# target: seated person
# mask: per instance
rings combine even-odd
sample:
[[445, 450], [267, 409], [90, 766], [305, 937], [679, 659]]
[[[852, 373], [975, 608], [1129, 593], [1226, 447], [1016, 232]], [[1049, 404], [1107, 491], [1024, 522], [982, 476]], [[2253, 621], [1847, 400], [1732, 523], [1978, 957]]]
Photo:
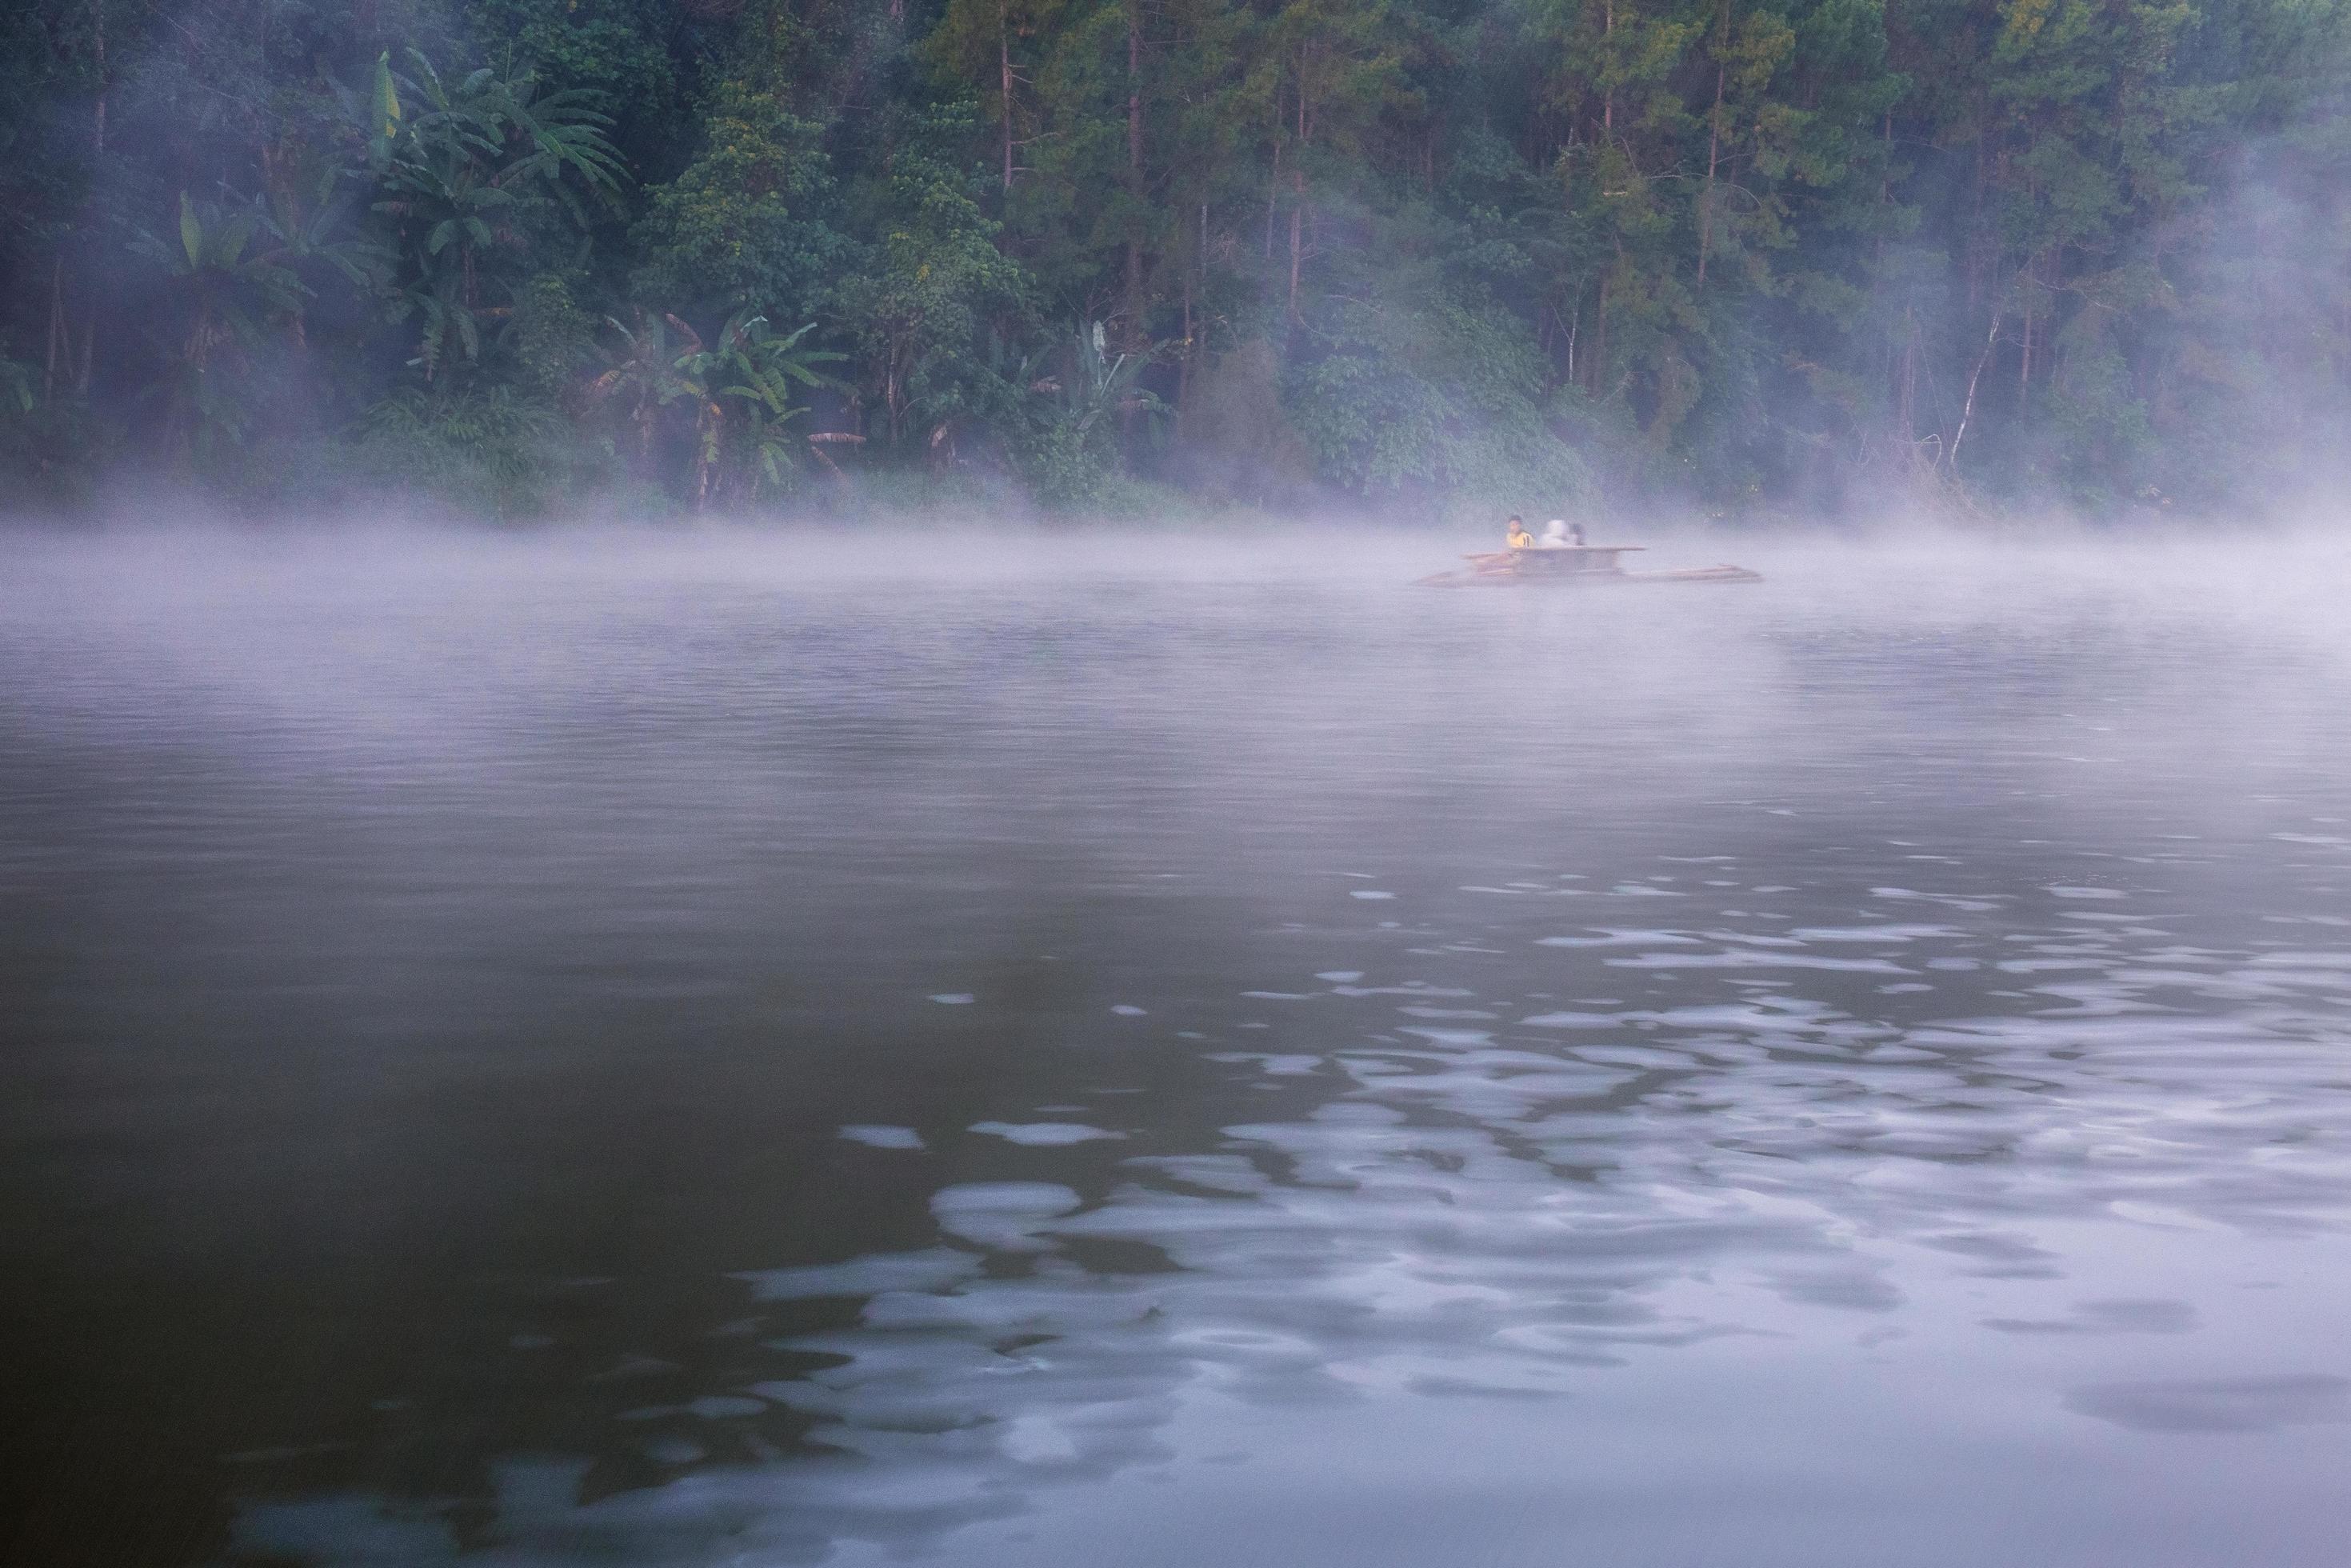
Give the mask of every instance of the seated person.
[[1535, 542], [1532, 536], [1526, 529], [1522, 520], [1518, 515], [1512, 514], [1508, 520], [1507, 544], [1509, 549], [1515, 550], [1531, 548]]
[[1585, 533], [1582, 523], [1570, 524], [1561, 518], [1552, 518], [1548, 523], [1541, 542], [1536, 548], [1547, 549], [1578, 549], [1585, 547]]

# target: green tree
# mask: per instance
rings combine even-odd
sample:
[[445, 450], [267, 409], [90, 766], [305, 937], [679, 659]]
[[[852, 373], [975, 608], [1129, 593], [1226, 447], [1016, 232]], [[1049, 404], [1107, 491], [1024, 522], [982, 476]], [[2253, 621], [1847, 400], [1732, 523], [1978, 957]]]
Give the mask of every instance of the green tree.
[[591, 402], [609, 408], [622, 422], [640, 477], [655, 477], [656, 445], [666, 412], [681, 402], [698, 411], [705, 395], [701, 384], [684, 371], [681, 361], [699, 348], [699, 339], [681, 319], [638, 312], [632, 321], [607, 320], [615, 342], [599, 350], [607, 368], [588, 385], [588, 395]]
[[246, 383], [272, 328], [298, 319], [308, 291], [294, 272], [271, 256], [252, 249], [256, 235], [273, 233], [265, 215], [254, 210], [226, 211], [209, 204], [200, 206], [183, 193], [179, 199], [177, 229], [169, 239], [141, 232], [134, 247], [166, 272], [172, 306], [160, 328], [167, 371], [158, 386], [166, 448], [175, 460], [213, 468], [246, 440], [251, 412]]
[[1161, 400], [1140, 384], [1149, 356], [1110, 351], [1105, 324], [1097, 321], [1081, 325], [1064, 349], [1051, 356], [1060, 365], [1050, 371], [1036, 361], [1023, 367], [1019, 379], [1031, 393], [1025, 409], [1029, 425], [1020, 447], [1020, 465], [1040, 499], [1050, 506], [1067, 507], [1100, 503], [1107, 498], [1122, 469], [1116, 440], [1122, 420], [1158, 422], [1167, 411]]
[[378, 190], [372, 209], [385, 220], [392, 257], [393, 319], [417, 322], [415, 365], [432, 381], [455, 351], [461, 363], [481, 359], [484, 322], [511, 317], [516, 286], [552, 227], [565, 218], [576, 232], [589, 224], [588, 202], [611, 202], [623, 189], [626, 174], [604, 131], [611, 120], [579, 89], [547, 90], [528, 73], [510, 78], [482, 67], [448, 84], [423, 54], [411, 50], [412, 77], [392, 73], [388, 57], [379, 60], [369, 106], [370, 172]]
[[818, 213], [831, 194], [832, 182], [819, 125], [791, 114], [775, 95], [737, 78], [718, 84], [704, 117], [704, 146], [678, 177], [649, 190], [647, 210], [631, 236], [641, 257], [632, 282], [639, 298], [676, 309], [723, 314], [736, 311], [800, 310], [810, 306], [854, 256], [852, 246]]
[[944, 439], [947, 422], [991, 402], [983, 384], [993, 375], [988, 347], [1000, 328], [1023, 324], [1029, 307], [1029, 280], [994, 242], [1001, 225], [983, 214], [971, 179], [942, 147], [972, 124], [968, 108], [951, 108], [925, 116], [893, 151], [887, 172], [869, 185], [866, 198], [887, 213], [886, 227], [865, 266], [835, 283], [828, 306], [853, 347], [852, 383], [856, 394], [880, 404], [887, 440], [893, 447], [913, 438], [927, 447]]
[[809, 410], [792, 401], [796, 389], [811, 390], [830, 384], [830, 378], [817, 367], [843, 359], [841, 354], [801, 346], [814, 322], [778, 337], [763, 318], [737, 311], [707, 346], [692, 334], [674, 367], [695, 405], [695, 504], [706, 506], [716, 489], [746, 501], [789, 488], [799, 470], [799, 439], [788, 427]]

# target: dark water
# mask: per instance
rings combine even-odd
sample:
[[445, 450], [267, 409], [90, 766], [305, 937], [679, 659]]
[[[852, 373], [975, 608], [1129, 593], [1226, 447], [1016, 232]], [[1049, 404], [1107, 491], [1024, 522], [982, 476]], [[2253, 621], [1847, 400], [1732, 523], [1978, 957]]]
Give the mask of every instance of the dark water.
[[2351, 1552], [2351, 643], [2342, 551], [2283, 546], [2222, 562], [2150, 550], [1733, 549], [1773, 576], [1761, 589], [1442, 594], [1395, 588], [1446, 550], [1352, 544], [1341, 581], [1309, 550], [950, 543], [935, 564], [816, 544], [580, 539], [11, 544], [0, 599], [0, 1560], [30, 1563], [793, 1563], [1449, 1565], [2340, 1564]]

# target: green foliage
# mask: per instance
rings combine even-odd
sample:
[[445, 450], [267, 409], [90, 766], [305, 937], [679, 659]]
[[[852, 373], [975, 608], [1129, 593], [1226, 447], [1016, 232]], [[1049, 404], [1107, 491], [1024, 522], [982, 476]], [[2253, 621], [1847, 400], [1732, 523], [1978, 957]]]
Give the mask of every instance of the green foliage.
[[414, 77], [395, 76], [381, 57], [365, 127], [370, 144], [369, 171], [378, 192], [372, 208], [389, 226], [384, 248], [393, 256], [392, 318], [418, 325], [415, 365], [430, 382], [453, 356], [468, 366], [482, 357], [485, 322], [511, 316], [517, 276], [560, 217], [583, 229], [590, 222], [589, 203], [614, 203], [625, 185], [625, 172], [604, 131], [611, 121], [580, 89], [546, 90], [530, 75], [510, 78], [479, 68], [450, 85], [422, 54], [410, 50]]
[[85, 402], [44, 394], [45, 375], [40, 366], [0, 357], [0, 505], [49, 507], [87, 497], [106, 462], [116, 455], [119, 437]]
[[614, 116], [614, 141], [627, 152], [675, 142], [690, 127], [679, 87], [694, 64], [667, 47], [675, 20], [671, 0], [470, 0], [466, 6], [476, 38], [491, 61], [528, 60], [540, 78], [591, 92]]
[[416, 495], [498, 517], [523, 517], [544, 509], [560, 486], [601, 477], [598, 452], [581, 449], [559, 412], [507, 386], [455, 388], [443, 386], [402, 389], [367, 410], [352, 434], [353, 467], [377, 500], [387, 495]]
[[937, 111], [910, 125], [908, 140], [894, 148], [885, 174], [869, 186], [864, 198], [884, 214], [883, 232], [865, 266], [834, 282], [827, 303], [852, 346], [853, 385], [862, 397], [880, 403], [889, 443], [930, 443], [950, 420], [991, 402], [990, 329], [1019, 321], [1026, 312], [1028, 288], [1023, 271], [995, 244], [999, 225], [983, 214], [968, 175], [937, 148], [970, 125], [967, 109]]
[[162, 405], [162, 431], [167, 450], [203, 471], [218, 473], [246, 439], [255, 404], [250, 384], [255, 361], [274, 324], [298, 318], [308, 291], [282, 260], [283, 249], [257, 250], [256, 237], [283, 238], [262, 211], [196, 204], [183, 193], [179, 196], [177, 226], [168, 238], [141, 231], [133, 240], [131, 250], [159, 266], [168, 279], [165, 311], [151, 329], [157, 333], [165, 373], [150, 391]]
[[619, 475], [685, 505], [769, 506], [850, 449], [858, 483], [953, 493], [1014, 485], [1050, 507], [1106, 510], [1165, 486], [1290, 503], [1308, 490], [1419, 516], [1677, 496], [1720, 511], [1873, 503], [1891, 479], [2022, 503], [2220, 507], [2338, 465], [2351, 366], [2351, 0], [1534, 0], [1502, 9], [1416, 0], [959, 0], [916, 7], [748, 0], [372, 0], [369, 5], [29, 0], [0, 16], [0, 476], [11, 496], [68, 494], [118, 455], [252, 497], [297, 485], [287, 452], [511, 513]]
[[632, 280], [639, 298], [696, 311], [801, 309], [813, 303], [834, 270], [852, 258], [850, 245], [823, 220], [802, 214], [820, 207], [831, 193], [829, 161], [820, 148], [822, 127], [792, 115], [775, 96], [732, 79], [716, 88], [704, 121], [705, 145], [677, 178], [648, 191], [647, 211], [631, 236], [641, 256]]
[[1507, 312], [1496, 307], [1392, 298], [1376, 302], [1341, 301], [1328, 314], [1323, 350], [1293, 370], [1290, 398], [1293, 420], [1330, 480], [1368, 494], [1405, 492], [1427, 498], [1466, 492], [1490, 497], [1489, 505], [1539, 511], [1583, 498], [1591, 480], [1577, 455], [1547, 425], [1545, 378], [1540, 354]]
[[544, 273], [532, 277], [517, 293], [514, 319], [517, 382], [543, 402], [561, 402], [577, 389], [580, 372], [593, 360], [597, 320], [578, 303], [570, 280], [559, 274]]
[[608, 319], [613, 342], [598, 348], [606, 368], [588, 385], [588, 397], [618, 419], [640, 477], [651, 478], [655, 471], [656, 447], [668, 411], [682, 402], [698, 413], [705, 400], [704, 388], [684, 370], [684, 362], [701, 347], [691, 328], [674, 316], [656, 317], [639, 310], [630, 322]]
[[1019, 445], [1019, 463], [1037, 498], [1048, 507], [1067, 509], [1101, 506], [1117, 487], [1123, 476], [1118, 441], [1122, 422], [1156, 430], [1167, 411], [1161, 400], [1139, 383], [1149, 363], [1146, 356], [1108, 352], [1105, 325], [1098, 320], [1081, 327], [1060, 359], [1058, 373], [1036, 373], [1044, 368], [1032, 362], [1019, 376], [1031, 394], [1023, 406], [1028, 426]]
[[818, 366], [843, 359], [841, 354], [801, 346], [814, 322], [782, 336], [775, 336], [765, 319], [737, 311], [706, 348], [695, 339], [674, 366], [696, 412], [694, 502], [706, 506], [716, 491], [747, 502], [789, 490], [798, 476], [802, 439], [788, 427], [809, 410], [791, 402], [795, 388], [809, 390], [831, 384]]

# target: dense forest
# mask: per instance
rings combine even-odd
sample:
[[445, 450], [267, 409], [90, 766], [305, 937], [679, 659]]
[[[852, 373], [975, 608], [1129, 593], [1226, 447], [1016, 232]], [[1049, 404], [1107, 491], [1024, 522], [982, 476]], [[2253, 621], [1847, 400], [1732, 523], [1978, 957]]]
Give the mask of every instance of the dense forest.
[[1723, 514], [1862, 508], [1921, 489], [1970, 505], [2207, 509], [2283, 495], [2335, 463], [2351, 365], [2351, 21], [2345, 0], [14, 0], [0, 20], [0, 476], [12, 505], [69, 505], [120, 472], [186, 484], [250, 505], [327, 504], [402, 491], [513, 516], [597, 493], [651, 507], [737, 511], [855, 492], [1113, 512], [1231, 501], [1416, 514], [1673, 501]]

